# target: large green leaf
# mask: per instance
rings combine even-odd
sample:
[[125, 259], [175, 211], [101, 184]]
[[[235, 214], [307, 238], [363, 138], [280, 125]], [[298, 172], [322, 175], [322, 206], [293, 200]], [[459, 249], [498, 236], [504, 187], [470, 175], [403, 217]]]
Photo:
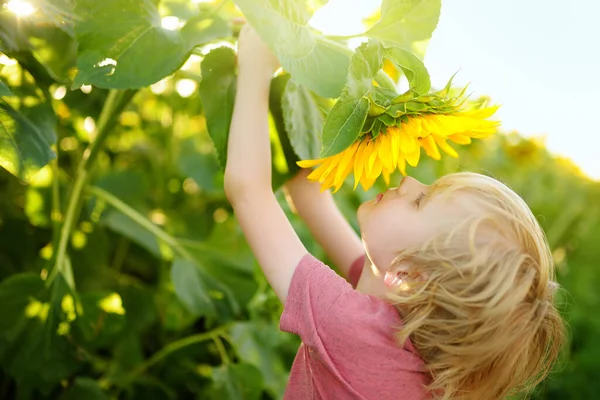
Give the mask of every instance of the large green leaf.
[[257, 368], [249, 364], [241, 363], [237, 364], [224, 365], [220, 367], [213, 368], [212, 373], [213, 384], [209, 391], [209, 398], [215, 400], [220, 400], [224, 399], [233, 400], [257, 400], [261, 398], [262, 391], [264, 383], [261, 373]]
[[283, 115], [286, 129], [291, 143], [297, 155], [302, 159], [313, 159], [318, 157], [320, 146], [320, 138], [323, 128], [324, 116], [317, 104], [310, 91], [293, 79], [289, 79], [284, 90], [282, 100]]
[[7, 96], [12, 96], [14, 95], [10, 89], [4, 82], [0, 81], [0, 97]]
[[385, 47], [385, 57], [389, 59], [394, 64], [404, 72], [409, 83], [410, 89], [414, 92], [415, 96], [428, 94], [431, 86], [430, 76], [425, 66], [421, 60], [411, 52], [397, 46]]
[[[51, 321], [52, 308], [48, 291], [39, 274], [27, 273], [13, 275], [0, 283], [0, 303], [3, 307], [3, 314], [0, 320], [0, 367], [10, 376], [20, 383], [31, 389], [37, 389], [46, 393], [61, 381], [72, 375], [80, 366], [80, 361], [76, 359], [74, 346], [64, 337], [56, 334], [59, 321], [65, 324], [63, 310], [59, 305], [58, 314], [60, 320]], [[51, 331], [49, 336], [47, 329]]]
[[257, 322], [239, 322], [232, 326], [230, 332], [234, 347], [241, 360], [258, 368], [264, 379], [267, 388], [275, 398], [282, 398], [286, 383], [285, 380], [287, 373], [285, 369], [281, 358], [276, 347], [284, 341], [284, 334], [278, 330], [276, 326]]
[[[299, 170], [299, 166], [296, 164], [299, 158], [290, 141], [290, 134], [288, 133], [284, 119], [283, 98], [285, 88], [290, 77], [288, 73], [277, 76], [271, 80], [269, 99], [269, 109], [273, 124], [276, 131], [287, 166], [288, 171], [284, 174], [279, 173], [276, 168], [272, 168], [273, 172], [272, 187], [274, 192]], [[275, 154], [275, 148], [271, 147], [274, 154]], [[273, 144], [274, 134], [271, 138]]]
[[107, 226], [111, 230], [120, 234], [130, 239], [144, 248], [158, 258], [162, 258], [162, 253], [160, 244], [156, 237], [146, 229], [130, 219], [130, 218], [118, 211], [114, 210], [107, 211], [109, 212], [104, 213], [100, 221], [102, 225]]
[[381, 20], [365, 33], [367, 36], [385, 41], [394, 43], [407, 48], [414, 42], [429, 39], [436, 27], [439, 19], [441, 4], [441, 0], [383, 0], [381, 10]]
[[213, 50], [206, 56], [201, 65], [202, 79], [199, 90], [207, 123], [208, 131], [214, 143], [221, 167], [225, 168], [227, 156], [227, 146], [236, 90], [236, 56], [232, 49], [224, 46]]
[[171, 271], [171, 278], [177, 295], [180, 300], [187, 308], [192, 313], [198, 316], [202, 316], [214, 314], [216, 310], [209, 293], [209, 287], [205, 281], [205, 277], [202, 271], [198, 268], [196, 264], [190, 261], [181, 259], [176, 259], [173, 264]]
[[59, 398], [59, 400], [80, 400], [84, 399], [89, 400], [109, 400], [109, 397], [104, 393], [96, 380], [85, 377], [77, 377], [73, 383]]
[[297, 0], [274, 1], [264, 0], [234, 0], [246, 17], [262, 38], [275, 53], [284, 69], [290, 72], [296, 81], [313, 91], [325, 97], [338, 97], [344, 85], [347, 70], [352, 52], [346, 47], [316, 34], [308, 28], [307, 24], [311, 16], [311, 12], [305, 1]]
[[373, 88], [373, 80], [377, 75], [382, 66], [382, 50], [378, 41], [371, 40], [359, 47], [353, 57], [348, 72], [348, 79], [342, 95], [328, 114], [323, 131], [323, 145], [320, 156], [327, 157], [341, 152], [353, 143], [359, 135], [368, 113], [369, 107], [369, 101], [366, 97]]
[[40, 12], [43, 16], [43, 20], [50, 23], [72, 37], [74, 36], [73, 27], [73, 22], [78, 18], [74, 13], [74, 0], [29, 0]]
[[55, 119], [53, 111], [47, 103], [39, 103], [31, 107], [23, 107], [18, 111], [5, 102], [0, 100], [0, 165], [14, 175], [27, 182], [38, 170], [57, 156], [50, 147], [57, 139], [54, 131]]
[[150, 0], [79, 0], [75, 10], [79, 18], [75, 24], [75, 32], [79, 47], [78, 67], [79, 71], [72, 86], [78, 87], [84, 84], [92, 84], [99, 87], [124, 89], [129, 88], [140, 88], [156, 82], [178, 69], [185, 61], [188, 55], [194, 47], [220, 37], [230, 36], [230, 26], [217, 16], [201, 16], [190, 19], [181, 30], [171, 31], [161, 27], [161, 20], [154, 1]]

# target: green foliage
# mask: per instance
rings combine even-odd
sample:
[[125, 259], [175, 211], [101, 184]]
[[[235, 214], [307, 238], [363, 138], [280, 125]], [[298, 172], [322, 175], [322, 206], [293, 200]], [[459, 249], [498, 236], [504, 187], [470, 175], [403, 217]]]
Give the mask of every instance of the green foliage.
[[228, 24], [222, 18], [199, 15], [192, 18], [178, 31], [171, 31], [161, 27], [161, 19], [155, 4], [152, 0], [109, 0], [100, 2], [93, 0], [81, 0], [76, 3], [75, 12], [78, 16], [75, 26], [75, 35], [79, 45], [77, 66], [78, 72], [72, 87], [77, 88], [84, 84], [90, 84], [98, 87], [122, 89], [131, 89], [143, 87], [153, 83], [172, 73], [181, 66], [193, 48], [218, 38], [231, 35]]
[[356, 140], [365, 121], [369, 110], [370, 103], [366, 97], [374, 87], [373, 81], [382, 67], [381, 50], [380, 43], [372, 40], [358, 48], [352, 59], [348, 74], [348, 81], [341, 96], [327, 116], [323, 131], [323, 146], [321, 152], [321, 157], [331, 156], [344, 150]]
[[236, 4], [240, 7], [246, 17], [263, 39], [272, 49], [280, 61], [282, 66], [292, 74], [297, 81], [316, 93], [325, 97], [338, 97], [343, 87], [345, 80], [345, 72], [349, 64], [351, 51], [343, 45], [316, 34], [307, 25], [312, 13], [303, 0], [288, 0], [276, 3], [268, 0], [236, 0]]
[[440, 13], [441, 4], [441, 0], [383, 0], [381, 8], [381, 18], [375, 25], [371, 27], [367, 33], [368, 36], [388, 42], [394, 43], [408, 48], [413, 42], [425, 40], [430, 38], [437, 25]]
[[285, 127], [292, 145], [297, 155], [302, 159], [313, 159], [318, 157], [320, 138], [323, 127], [324, 116], [311, 92], [293, 79], [289, 79], [284, 90], [282, 100], [282, 104], [284, 115]]
[[[231, 3], [199, 4], [181, 0], [145, 1], [36, 0], [37, 13], [19, 20], [4, 8], [0, 11], [0, 51], [12, 60], [0, 69], [0, 275], [0, 399], [139, 399], [143, 398], [280, 399], [300, 340], [277, 329], [282, 307], [257, 266], [223, 192], [223, 171], [235, 89], [235, 52], [223, 44], [235, 44], [237, 25], [231, 22], [239, 13]], [[334, 154], [352, 143], [361, 133], [383, 128], [405, 114], [431, 107], [448, 90], [431, 95], [429, 77], [421, 59], [409, 51], [412, 41], [427, 39], [438, 21], [439, 1], [383, 1], [382, 20], [364, 34], [371, 38], [352, 55], [339, 38], [327, 38], [306, 25], [311, 16], [325, 1], [236, 1], [281, 60], [285, 71], [272, 80], [270, 102], [275, 189], [297, 170], [296, 160]], [[541, 399], [594, 398], [600, 390], [597, 378], [600, 320], [596, 313], [600, 232], [600, 185], [585, 178], [566, 161], [553, 158], [536, 142], [511, 135], [495, 137], [460, 150], [461, 159], [425, 160], [411, 174], [428, 183], [444, 173], [467, 169], [489, 173], [504, 181], [524, 196], [545, 228], [554, 254], [564, 298], [563, 312], [571, 326], [571, 342], [562, 365], [536, 396]], [[336, 194], [339, 207], [356, 228], [355, 208], [384, 188], [381, 181], [368, 193], [351, 191], [349, 185]], [[314, 255], [328, 261], [278, 191], [278, 197], [302, 240]], [[399, 95], [392, 80], [380, 69], [387, 58], [406, 76], [411, 90]], [[161, 27], [161, 17], [178, 16], [183, 27], [170, 31]], [[198, 93], [187, 94], [180, 87], [199, 84]]]
[[199, 92], [204, 106], [204, 114], [207, 120], [207, 125], [208, 131], [212, 138], [222, 167], [224, 168], [226, 163], [227, 149], [227, 144], [236, 91], [236, 57], [234, 51], [226, 47], [222, 47], [214, 50], [209, 53], [201, 64], [203, 78], [201, 83]]

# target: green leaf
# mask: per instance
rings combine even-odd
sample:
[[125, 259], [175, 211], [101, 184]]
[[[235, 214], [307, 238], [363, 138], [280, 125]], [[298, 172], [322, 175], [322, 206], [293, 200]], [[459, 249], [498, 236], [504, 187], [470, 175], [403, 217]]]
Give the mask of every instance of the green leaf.
[[345, 46], [316, 34], [307, 25], [312, 13], [305, 2], [297, 0], [274, 1], [266, 0], [235, 0], [235, 2], [258, 33], [274, 52], [284, 69], [290, 72], [295, 80], [309, 89], [325, 97], [338, 97], [343, 87], [352, 52]]
[[285, 389], [287, 373], [282, 361], [278, 353], [277, 347], [284, 339], [284, 334], [278, 330], [276, 326], [257, 322], [240, 322], [233, 325], [230, 332], [234, 348], [242, 361], [256, 367], [261, 372], [267, 388], [275, 398], [282, 398]]
[[[52, 305], [49, 293], [39, 275], [31, 273], [14, 274], [0, 283], [0, 303], [5, 307], [0, 322], [0, 364], [7, 375], [26, 386], [46, 393], [62, 380], [71, 376], [80, 366], [75, 354], [75, 348], [65, 337], [55, 334], [59, 322], [69, 323], [64, 320], [64, 310], [59, 306], [57, 310], [58, 319], [52, 320]], [[53, 282], [61, 282], [62, 288], [68, 288], [61, 276]]]
[[202, 271], [191, 261], [180, 259], [176, 259], [173, 264], [171, 271], [171, 277], [177, 296], [190, 312], [197, 316], [212, 315], [217, 311], [208, 293], [209, 289], [205, 281], [205, 277]]
[[236, 56], [232, 49], [224, 46], [213, 50], [206, 56], [201, 65], [202, 81], [199, 88], [199, 92], [203, 105], [209, 133], [213, 141], [222, 169], [226, 167], [227, 145], [236, 91]]
[[[269, 96], [269, 110], [272, 117], [272, 121], [276, 131], [287, 166], [288, 172], [285, 174], [279, 174], [274, 164], [272, 167], [272, 176], [273, 174], [272, 185], [274, 192], [299, 170], [299, 166], [296, 164], [299, 158], [290, 141], [290, 134], [288, 133], [284, 119], [283, 96], [285, 88], [290, 78], [290, 74], [281, 74], [271, 80]], [[274, 147], [272, 151], [275, 156]], [[272, 163], [275, 164], [275, 158]], [[271, 139], [273, 143], [272, 135]]]
[[179, 145], [179, 154], [177, 160], [177, 165], [184, 176], [190, 177], [195, 181], [206, 195], [218, 197], [224, 197], [223, 182], [223, 174], [219, 165], [219, 162], [215, 154], [211, 152], [206, 154], [200, 151], [197, 141], [191, 138], [183, 141]]
[[154, 1], [150, 0], [79, 0], [75, 10], [79, 17], [75, 23], [75, 34], [79, 44], [78, 73], [72, 85], [76, 88], [85, 83], [105, 88], [130, 89], [144, 87], [154, 83], [176, 71], [185, 61], [194, 47], [220, 37], [225, 37], [231, 34], [228, 23], [216, 16], [207, 17], [201, 16], [189, 20], [181, 30], [172, 31], [161, 28], [161, 20]]
[[127, 216], [116, 210], [112, 210], [103, 214], [100, 223], [114, 231], [130, 239], [147, 250], [152, 254], [158, 258], [162, 258], [162, 253], [160, 244], [156, 237], [142, 226], [132, 220]]
[[380, 85], [380, 87], [393, 91], [397, 90], [396, 89], [396, 84], [393, 80], [384, 70], [380, 70], [375, 78], [376, 82]]
[[418, 41], [426, 40], [430, 38], [437, 25], [439, 19], [441, 6], [441, 0], [383, 0], [381, 10], [381, 20], [365, 33], [366, 36], [397, 44], [404, 47], [409, 47], [413, 42]]
[[86, 377], [77, 377], [73, 383], [59, 398], [59, 400], [79, 400], [83, 399], [90, 400], [109, 400], [109, 398], [102, 390], [97, 381]]
[[47, 103], [40, 103], [29, 108], [22, 107], [18, 112], [5, 102], [0, 100], [0, 165], [14, 175], [25, 181], [29, 181], [38, 170], [57, 156], [50, 147], [57, 139], [54, 131], [55, 117], [51, 108]]
[[353, 57], [348, 72], [348, 79], [342, 95], [328, 114], [323, 131], [323, 146], [320, 156], [322, 158], [336, 154], [342, 151], [352, 144], [358, 137], [368, 115], [370, 103], [366, 97], [373, 88], [373, 79], [378, 73], [382, 66], [382, 54], [379, 42], [371, 40], [359, 47]]
[[364, 124], [368, 114], [369, 108], [369, 100], [363, 97], [356, 100], [339, 100], [333, 108], [326, 120], [323, 135], [323, 148], [320, 155], [321, 159], [338, 153], [344, 150], [354, 142], [360, 133], [360, 130]]
[[71, 0], [30, 0], [31, 3], [43, 14], [45, 21], [53, 24], [53, 25], [72, 37], [74, 36], [73, 27], [73, 21], [77, 19], [77, 17], [74, 13], [74, 2]]
[[385, 47], [385, 58], [387, 58], [405, 73], [408, 80], [411, 91], [415, 93], [414, 97], [427, 94], [431, 87], [431, 83], [429, 74], [423, 62], [416, 56], [410, 52], [397, 46]]
[[323, 128], [324, 117], [312, 95], [303, 85], [297, 83], [294, 79], [289, 79], [284, 90], [282, 101], [282, 105], [286, 130], [289, 136], [290, 141], [297, 155], [302, 159], [314, 159], [318, 157], [320, 145], [320, 138]]
[[220, 367], [213, 368], [212, 373], [213, 384], [209, 391], [209, 398], [216, 400], [228, 399], [231, 400], [260, 400], [264, 383], [261, 373], [257, 368], [249, 364], [241, 363], [237, 364], [224, 365]]
[[79, 344], [85, 345], [87, 349], [95, 350], [101, 348], [112, 347], [120, 338], [125, 326], [126, 311], [122, 305], [121, 297], [117, 293], [111, 292], [87, 292], [80, 295], [80, 301], [82, 308], [82, 313], [74, 322], [74, 337]]
[[14, 96], [10, 89], [4, 82], [0, 81], [0, 97], [7, 96]]

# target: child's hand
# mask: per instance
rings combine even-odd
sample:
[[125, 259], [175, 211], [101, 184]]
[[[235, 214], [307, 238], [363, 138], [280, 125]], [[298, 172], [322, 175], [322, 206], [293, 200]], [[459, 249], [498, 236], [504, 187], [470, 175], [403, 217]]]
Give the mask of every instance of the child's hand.
[[254, 72], [264, 72], [271, 76], [279, 67], [279, 62], [273, 53], [249, 24], [247, 24], [242, 27], [239, 37], [238, 46], [238, 65], [240, 69], [250, 69]]

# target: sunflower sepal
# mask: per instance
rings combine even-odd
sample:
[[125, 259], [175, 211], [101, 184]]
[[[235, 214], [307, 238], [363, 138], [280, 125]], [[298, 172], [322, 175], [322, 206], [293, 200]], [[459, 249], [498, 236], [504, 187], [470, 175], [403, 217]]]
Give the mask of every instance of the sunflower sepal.
[[371, 131], [375, 122], [377, 118], [375, 117], [367, 117], [363, 126], [361, 129], [360, 135], [358, 136], [361, 136]]
[[396, 118], [389, 116], [391, 115], [385, 114], [381, 114], [383, 115], [378, 116], [378, 119], [385, 124], [385, 126], [389, 127], [391, 126], [395, 126], [396, 122]]
[[374, 102], [373, 100], [369, 99], [370, 106], [369, 104], [368, 118], [369, 117], [375, 117], [380, 115], [386, 112], [386, 110], [390, 107], [384, 107]]
[[375, 138], [380, 134], [381, 130], [385, 128], [385, 126], [382, 121], [378, 118], [377, 118], [370, 133], [373, 138]]

